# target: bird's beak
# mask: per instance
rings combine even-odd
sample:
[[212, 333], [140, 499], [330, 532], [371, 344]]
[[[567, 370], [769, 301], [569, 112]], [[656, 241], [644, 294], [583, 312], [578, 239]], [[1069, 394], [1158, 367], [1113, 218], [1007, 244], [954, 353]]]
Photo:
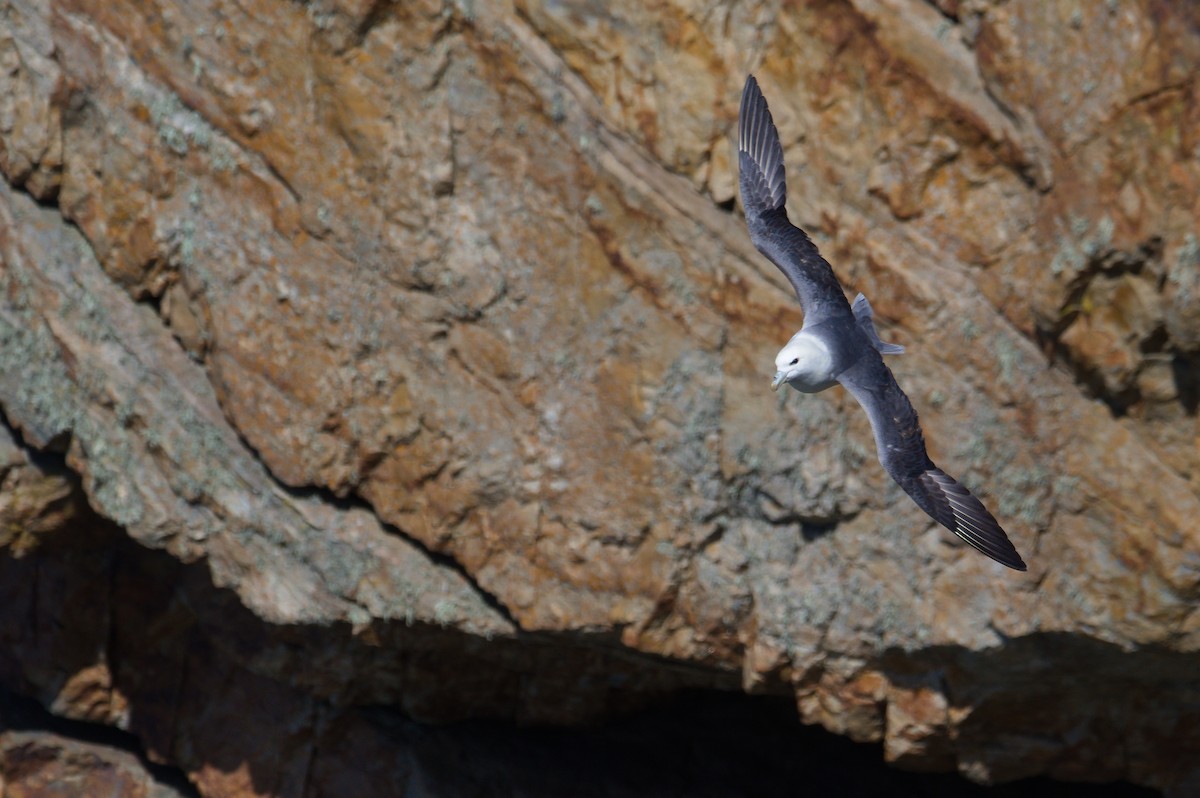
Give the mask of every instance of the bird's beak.
[[771, 386], [772, 391], [777, 391], [780, 386], [786, 382], [787, 378], [786, 372], [782, 371], [778, 371], [775, 376]]

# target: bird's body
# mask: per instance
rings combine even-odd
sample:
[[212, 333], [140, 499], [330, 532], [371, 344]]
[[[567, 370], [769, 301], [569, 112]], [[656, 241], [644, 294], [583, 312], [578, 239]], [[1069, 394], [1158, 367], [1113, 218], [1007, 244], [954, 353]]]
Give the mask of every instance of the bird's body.
[[1024, 563], [993, 516], [968, 490], [930, 461], [915, 411], [881, 356], [904, 352], [902, 347], [881, 341], [875, 329], [870, 305], [861, 293], [851, 307], [830, 267], [804, 232], [790, 223], [785, 210], [786, 190], [782, 149], [770, 112], [755, 79], [750, 75], [744, 88], [739, 118], [739, 179], [750, 236], [757, 249], [781, 269], [796, 291], [804, 312], [804, 326], [778, 353], [773, 390], [785, 383], [804, 393], [816, 393], [840, 383], [854, 396], [870, 418], [881, 464], [922, 510], [984, 554], [1013, 569], [1026, 570]]

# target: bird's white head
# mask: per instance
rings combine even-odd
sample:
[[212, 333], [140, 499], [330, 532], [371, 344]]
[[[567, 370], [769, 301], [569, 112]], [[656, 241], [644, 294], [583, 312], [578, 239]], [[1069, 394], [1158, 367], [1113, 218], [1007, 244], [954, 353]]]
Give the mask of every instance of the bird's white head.
[[835, 383], [832, 359], [828, 346], [817, 336], [801, 331], [794, 336], [779, 352], [775, 360], [776, 372], [772, 385], [772, 390], [777, 390], [782, 384], [787, 383], [803, 393], [815, 393], [830, 387]]

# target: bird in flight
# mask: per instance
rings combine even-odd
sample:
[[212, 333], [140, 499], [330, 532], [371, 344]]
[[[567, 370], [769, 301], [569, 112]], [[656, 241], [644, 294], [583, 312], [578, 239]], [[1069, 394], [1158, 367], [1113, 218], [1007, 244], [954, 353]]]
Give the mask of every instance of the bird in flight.
[[804, 231], [791, 224], [785, 211], [786, 187], [782, 147], [767, 104], [754, 76], [750, 75], [743, 90], [739, 118], [739, 161], [740, 185], [750, 237], [756, 248], [782, 271], [796, 291], [804, 313], [803, 326], [777, 355], [773, 391], [785, 383], [804, 393], [817, 393], [840, 382], [855, 398], [868, 415], [882, 466], [923, 511], [976, 549], [1005, 566], [1022, 571], [1027, 567], [995, 518], [964, 486], [936, 466], [929, 458], [917, 414], [881, 356], [904, 352], [902, 347], [881, 341], [876, 331], [870, 305], [860, 292], [851, 307], [830, 267]]

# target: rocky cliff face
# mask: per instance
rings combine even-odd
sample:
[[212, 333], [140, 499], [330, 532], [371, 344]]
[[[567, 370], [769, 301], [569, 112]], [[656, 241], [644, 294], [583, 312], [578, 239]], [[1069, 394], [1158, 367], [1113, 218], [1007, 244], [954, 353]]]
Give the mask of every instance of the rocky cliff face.
[[[749, 3], [260, 1], [3, 0], [0, 4], [0, 398], [5, 418], [0, 678], [61, 716], [127, 729], [152, 759], [182, 768], [202, 795], [299, 795], [402, 786], [419, 771], [342, 708], [385, 704], [423, 722], [485, 717], [555, 725], [595, 721], [691, 687], [792, 695], [803, 720], [864, 741], [882, 741], [888, 760], [908, 769], [955, 770], [984, 783], [1040, 774], [1071, 780], [1124, 779], [1185, 794], [1200, 787], [1200, 696], [1196, 652], [1200, 645], [1200, 14], [1192, 4], [874, 0]], [[840, 389], [808, 397], [768, 391], [774, 353], [802, 321], [783, 279], [751, 247], [736, 205], [732, 137], [741, 82], [752, 69], [769, 97], [786, 148], [792, 217], [810, 231], [848, 290], [869, 296], [888, 337], [909, 348], [891, 364], [920, 412], [934, 458], [984, 496], [1031, 567], [1017, 576], [960, 545], [915, 508], [876, 463], [867, 419]]]

